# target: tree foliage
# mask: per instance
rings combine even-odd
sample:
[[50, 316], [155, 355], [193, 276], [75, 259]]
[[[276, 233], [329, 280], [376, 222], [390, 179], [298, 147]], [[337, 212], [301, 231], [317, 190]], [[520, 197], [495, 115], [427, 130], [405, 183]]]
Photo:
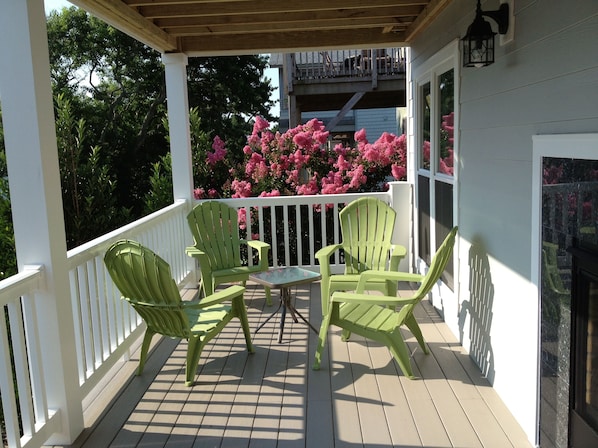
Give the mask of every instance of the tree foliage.
[[[172, 184], [169, 152], [164, 69], [159, 53], [79, 9], [72, 7], [52, 12], [47, 19], [51, 77], [54, 99], [67, 243], [70, 248], [116, 228], [172, 202]], [[245, 137], [251, 128], [249, 123], [257, 114], [270, 117], [272, 87], [269, 80], [263, 80], [268, 58], [259, 56], [189, 58], [188, 67], [189, 104], [192, 108], [193, 150], [203, 154], [210, 150], [212, 140], [216, 135], [229, 142], [240, 142], [237, 159], [242, 160], [241, 150]], [[1, 126], [0, 127], [0, 247], [0, 271], [13, 273], [15, 269], [14, 243]]]
[[[95, 226], [101, 233], [123, 224], [123, 220], [136, 218], [171, 202], [172, 194], [166, 189], [171, 183], [164, 70], [160, 54], [79, 9], [67, 8], [53, 13], [47, 18], [52, 79], [56, 98], [68, 103], [71, 114], [84, 122], [84, 135], [77, 135], [78, 129], [71, 127], [71, 141], [80, 141], [88, 146], [79, 150], [82, 166], [92, 162], [99, 179], [113, 187], [111, 192], [105, 183], [95, 194], [108, 194], [116, 199], [114, 205], [106, 198], [103, 204], [109, 208], [113, 205], [126, 213], [109, 213], [106, 222]], [[268, 59], [258, 56], [190, 58], [188, 64], [189, 103], [194, 112], [194, 151], [205, 152], [216, 135], [233, 142], [243, 139], [250, 127], [248, 121], [256, 114], [269, 116], [271, 84], [263, 78]], [[65, 202], [78, 203], [76, 185], [71, 183], [71, 190], [64, 190]], [[79, 228], [81, 223], [74, 223], [72, 228]], [[61, 106], [56, 100], [57, 113]], [[68, 135], [64, 135], [64, 141], [69, 141]]]

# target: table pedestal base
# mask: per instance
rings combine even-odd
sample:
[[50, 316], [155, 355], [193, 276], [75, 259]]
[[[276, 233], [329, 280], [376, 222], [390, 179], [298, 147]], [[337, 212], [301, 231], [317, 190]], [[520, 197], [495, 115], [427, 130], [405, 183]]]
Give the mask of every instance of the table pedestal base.
[[317, 335], [319, 333], [310, 322], [295, 308], [291, 302], [291, 295], [289, 287], [282, 287], [280, 294], [281, 294], [279, 306], [265, 321], [261, 323], [255, 331], [255, 334], [280, 310], [280, 324], [278, 336], [278, 343], [282, 343], [282, 339], [286, 316], [287, 308], [290, 313], [295, 323], [299, 323], [297, 317], [298, 315], [306, 325], [307, 324]]

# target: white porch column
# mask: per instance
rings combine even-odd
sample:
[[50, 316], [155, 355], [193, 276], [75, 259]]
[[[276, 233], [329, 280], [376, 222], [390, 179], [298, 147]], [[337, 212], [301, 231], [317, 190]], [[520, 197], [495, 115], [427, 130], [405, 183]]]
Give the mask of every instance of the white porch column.
[[398, 270], [411, 272], [413, 256], [413, 189], [411, 183], [399, 181], [393, 181], [389, 183], [389, 192], [391, 199], [391, 206], [397, 212], [397, 216], [393, 238], [393, 243], [402, 245], [407, 248], [407, 255], [401, 262]]
[[165, 74], [167, 98], [167, 104], [169, 127], [174, 199], [186, 199], [190, 205], [193, 200], [193, 182], [189, 114], [187, 79], [186, 67], [188, 59], [185, 54], [179, 53], [175, 54], [162, 54], [162, 60], [165, 66]]
[[47, 34], [43, 0], [3, 0], [0, 4], [0, 87], [11, 200], [19, 271], [27, 264], [42, 264], [45, 268], [45, 286], [37, 303], [39, 317], [39, 335], [44, 346], [42, 350], [44, 371], [49, 407], [60, 411], [62, 431], [52, 436], [50, 443], [72, 443], [84, 427], [80, 393], [66, 256], [66, 244], [50, 76]]

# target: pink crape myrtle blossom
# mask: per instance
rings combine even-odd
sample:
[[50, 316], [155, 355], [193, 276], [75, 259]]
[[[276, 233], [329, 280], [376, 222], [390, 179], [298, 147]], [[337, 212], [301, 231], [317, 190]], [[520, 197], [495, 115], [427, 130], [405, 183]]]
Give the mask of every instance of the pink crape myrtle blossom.
[[259, 197], [276, 197], [281, 196], [280, 191], [279, 191], [275, 189], [269, 192], [264, 191], [259, 194]]
[[366, 136], [366, 130], [362, 128], [362, 129], [356, 132], [355, 131], [354, 137], [355, 141], [359, 144], [364, 143], [362, 144], [367, 144], [368, 142]]
[[219, 136], [215, 136], [212, 146], [213, 152], [207, 152], [207, 161], [210, 166], [216, 165], [214, 164], [225, 159], [227, 152], [224, 141], [221, 140]]
[[262, 117], [261, 116], [257, 116], [255, 120], [254, 126], [253, 129], [253, 133], [256, 134], [264, 130], [268, 129], [270, 125], [269, 122]]
[[399, 165], [393, 164], [391, 167], [391, 172], [393, 177], [398, 180], [404, 178], [406, 175], [406, 167]]
[[331, 171], [326, 177], [322, 179], [322, 194], [341, 194], [346, 193], [349, 188], [349, 184], [345, 183], [343, 177], [340, 173]]
[[251, 197], [252, 189], [251, 183], [247, 181], [240, 181], [236, 179], [232, 181], [231, 188], [235, 193], [231, 196], [234, 198], [238, 198]]
[[[203, 198], [214, 196], [213, 189], [220, 193], [218, 197], [232, 197], [239, 198], [252, 196], [329, 194], [368, 191], [380, 191], [387, 188], [388, 179], [404, 180], [406, 176], [407, 149], [406, 136], [385, 132], [375, 141], [369, 143], [365, 128], [354, 133], [354, 144], [338, 143], [331, 147], [329, 141], [330, 135], [322, 121], [315, 118], [284, 132], [272, 131], [268, 122], [260, 116], [255, 118], [251, 134], [242, 148], [242, 160], [224, 162], [231, 169], [224, 185], [202, 184], [197, 194]], [[216, 137], [212, 146], [213, 152], [206, 154], [205, 166], [212, 166], [224, 159], [228, 159], [233, 151], [226, 151], [225, 142]], [[453, 116], [446, 116], [443, 123], [448, 130], [452, 124]], [[452, 168], [452, 155], [445, 160], [447, 172]]]
[[246, 212], [245, 208], [241, 208], [237, 210], [237, 215], [239, 227], [241, 230], [245, 230], [247, 227], [247, 219]]
[[194, 196], [195, 199], [200, 200], [198, 199], [203, 199], [206, 197], [205, 190], [202, 188], [195, 188], [193, 192]]
[[313, 176], [308, 182], [304, 184], [298, 185], [296, 189], [296, 193], [300, 195], [313, 195], [319, 192], [320, 188], [318, 184], [318, 180], [316, 176]]

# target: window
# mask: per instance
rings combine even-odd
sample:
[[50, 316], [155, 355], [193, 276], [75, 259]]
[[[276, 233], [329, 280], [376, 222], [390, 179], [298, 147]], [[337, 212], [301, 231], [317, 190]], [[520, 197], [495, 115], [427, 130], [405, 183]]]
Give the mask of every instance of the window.
[[[456, 147], [455, 133], [456, 125], [456, 105], [455, 76], [458, 57], [458, 44], [456, 53], [452, 45], [429, 61], [416, 79], [416, 144], [419, 149], [418, 155], [416, 179], [417, 217], [417, 241], [418, 257], [427, 265], [431, 262], [431, 258], [454, 224], [455, 170], [454, 164]], [[454, 289], [454, 266], [451, 258], [443, 276], [443, 280], [449, 288]]]

